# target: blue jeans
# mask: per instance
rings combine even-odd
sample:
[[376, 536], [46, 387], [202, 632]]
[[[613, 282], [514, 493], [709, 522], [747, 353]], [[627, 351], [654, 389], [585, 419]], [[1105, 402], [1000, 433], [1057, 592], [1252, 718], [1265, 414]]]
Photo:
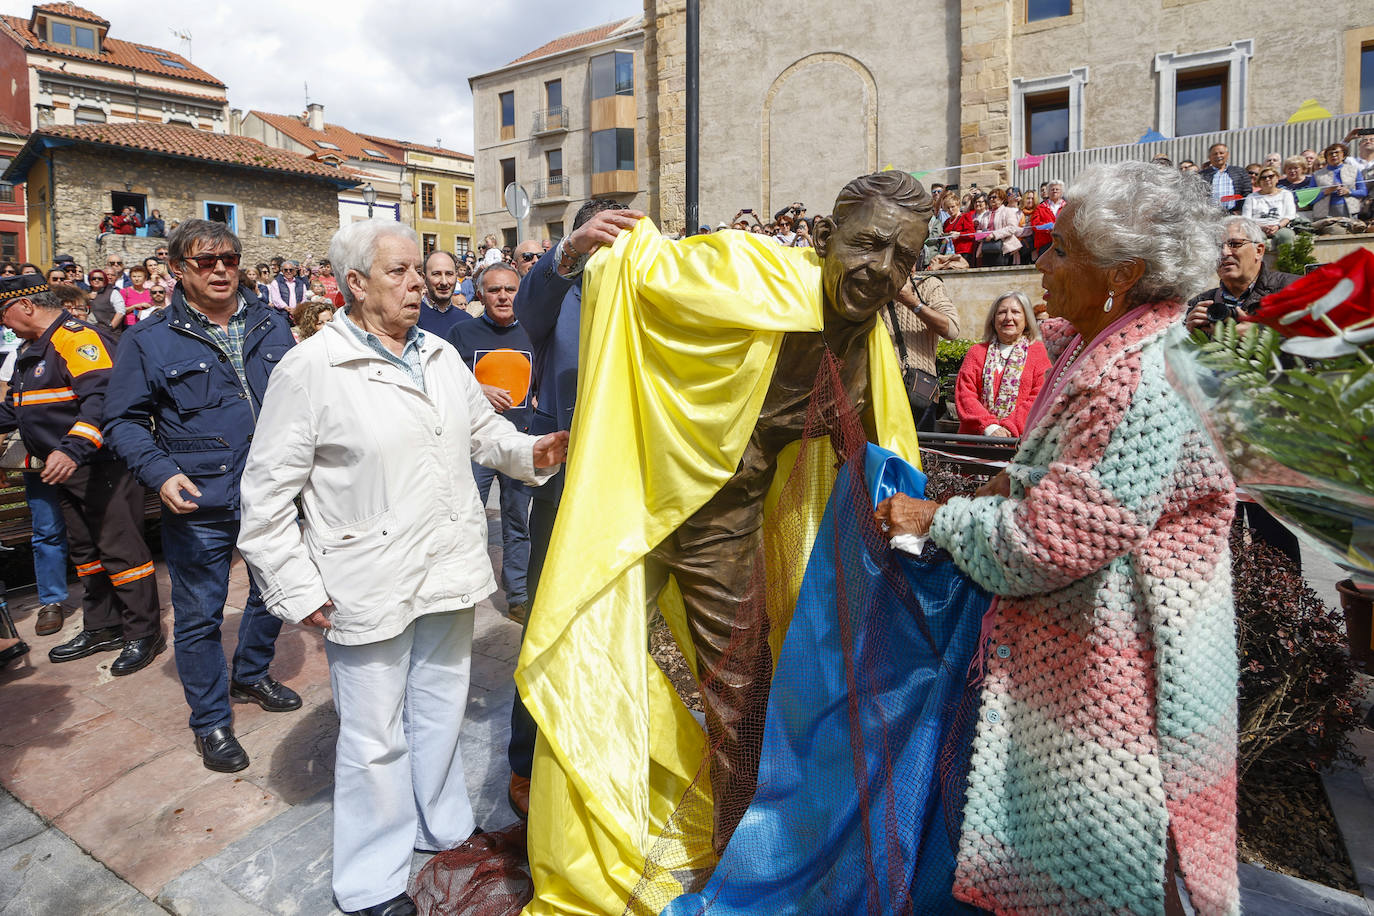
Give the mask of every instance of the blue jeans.
[[[524, 704], [517, 688], [513, 698], [511, 718], [511, 734], [508, 746], [508, 761], [513, 773], [526, 778], [530, 778], [537, 735], [537, 726]], [[529, 577], [534, 589], [533, 599], [537, 597], [559, 503], [551, 500], [532, 499], [530, 516], [531, 546]], [[522, 628], [522, 641], [534, 609], [534, 600], [527, 605], [526, 623]]]
[[[174, 617], [175, 660], [186, 700], [191, 709], [190, 728], [201, 737], [220, 727], [232, 724], [226, 663], [220, 636], [233, 551], [239, 530], [239, 520], [195, 521], [163, 511], [162, 544], [169, 574]], [[237, 648], [233, 662], [233, 680], [253, 684], [267, 675], [282, 622], [267, 611], [256, 584], [252, 583], [239, 627]]]
[[39, 599], [42, 604], [61, 604], [68, 599], [67, 552], [67, 534], [56, 488], [41, 481], [39, 473], [24, 472], [25, 491], [31, 517], [33, 560]]
[[496, 478], [500, 484], [500, 506], [503, 553], [501, 581], [508, 605], [525, 604], [527, 600], [526, 580], [530, 554], [529, 515], [531, 497], [527, 488], [521, 483], [499, 472], [473, 462], [472, 468], [482, 505], [485, 507], [492, 482]]

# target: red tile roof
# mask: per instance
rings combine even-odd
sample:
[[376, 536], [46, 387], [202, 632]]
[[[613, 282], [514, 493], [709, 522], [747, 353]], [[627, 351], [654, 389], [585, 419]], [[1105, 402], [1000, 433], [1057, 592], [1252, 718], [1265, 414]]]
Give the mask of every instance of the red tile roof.
[[222, 106], [225, 101], [223, 97], [165, 89], [161, 87], [151, 87], [145, 84], [136, 84], [130, 81], [114, 79], [85, 73], [72, 72], [46, 67], [35, 66], [31, 68], [36, 72], [71, 78], [77, 80], [133, 88], [137, 86], [141, 91], [164, 95], [168, 95], [212, 102]]
[[411, 150], [441, 156], [445, 156], [467, 161], [475, 161], [473, 156], [469, 154], [436, 146], [432, 146], [361, 133], [358, 135], [375, 143], [396, 148], [402, 150]]
[[[42, 127], [31, 134], [25, 151], [45, 138], [74, 141], [79, 144], [91, 144], [173, 157], [198, 160], [245, 168], [356, 183], [353, 170], [333, 167], [291, 152], [270, 147], [252, 138], [219, 134], [182, 126], [126, 123]], [[24, 156], [22, 151], [15, 159], [17, 164]]]
[[[378, 144], [342, 126], [326, 123], [323, 131], [313, 131], [302, 117], [277, 114], [254, 110], [251, 113], [312, 151], [309, 155], [336, 154], [353, 159], [404, 164], [403, 157], [390, 150], [377, 148]], [[334, 144], [338, 150], [320, 147], [318, 140]], [[379, 157], [366, 152], [365, 149], [373, 149], [386, 155]]]
[[117, 67], [205, 84], [223, 89], [225, 84], [179, 55], [172, 52], [107, 37], [101, 42], [102, 48], [100, 53], [64, 45], [53, 44], [40, 40], [31, 27], [31, 21], [4, 14], [0, 19], [26, 49], [68, 58], [97, 62]]
[[515, 64], [571, 50], [603, 40], [631, 23], [637, 23], [639, 17], [630, 17], [585, 30], [561, 36], [517, 58], [509, 63]]
[[108, 28], [109, 22], [93, 12], [70, 3], [62, 2], [38, 4], [33, 9], [34, 13], [44, 12], [71, 19], [88, 22], [103, 26]]

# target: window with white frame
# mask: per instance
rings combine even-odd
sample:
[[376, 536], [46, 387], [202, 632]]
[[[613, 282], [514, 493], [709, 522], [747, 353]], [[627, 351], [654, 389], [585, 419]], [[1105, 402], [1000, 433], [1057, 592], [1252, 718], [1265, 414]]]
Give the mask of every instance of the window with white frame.
[[1160, 53], [1155, 56], [1154, 70], [1158, 73], [1157, 130], [1167, 137], [1221, 130], [1244, 128], [1248, 86], [1248, 61], [1253, 55], [1254, 39], [1245, 39], [1220, 48], [1188, 54]]
[[1012, 79], [1012, 145], [1016, 156], [1075, 151], [1083, 149], [1083, 88], [1089, 78], [1088, 67], [1080, 67], [1062, 75], [1032, 79]]

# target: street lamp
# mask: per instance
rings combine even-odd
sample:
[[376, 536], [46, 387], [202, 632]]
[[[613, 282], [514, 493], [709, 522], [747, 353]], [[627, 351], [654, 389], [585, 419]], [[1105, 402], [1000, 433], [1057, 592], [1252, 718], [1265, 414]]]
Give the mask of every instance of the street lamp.
[[368, 219], [373, 218], [373, 210], [378, 195], [376, 190], [368, 181], [360, 191], [368, 209]]

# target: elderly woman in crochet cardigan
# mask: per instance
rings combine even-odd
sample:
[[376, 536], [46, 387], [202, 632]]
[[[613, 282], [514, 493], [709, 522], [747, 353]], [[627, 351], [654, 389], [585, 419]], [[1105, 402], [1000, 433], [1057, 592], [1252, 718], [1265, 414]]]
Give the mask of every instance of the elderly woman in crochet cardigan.
[[1236, 662], [1228, 537], [1235, 501], [1233, 480], [1164, 374], [1163, 335], [1184, 316], [1184, 303], [1213, 277], [1223, 235], [1196, 180], [1159, 165], [1128, 162], [1090, 168], [1080, 175], [1054, 228], [1052, 246], [1037, 260], [1051, 316], [1041, 327], [1053, 364], [1011, 465], [972, 498], [953, 498], [943, 504], [897, 496], [879, 506], [878, 517], [894, 533], [928, 534], [972, 579], [998, 596], [985, 621], [985, 663], [953, 892], [957, 898], [1000, 913], [1183, 913], [1182, 892], [1201, 916], [1239, 912], [1235, 847]]

